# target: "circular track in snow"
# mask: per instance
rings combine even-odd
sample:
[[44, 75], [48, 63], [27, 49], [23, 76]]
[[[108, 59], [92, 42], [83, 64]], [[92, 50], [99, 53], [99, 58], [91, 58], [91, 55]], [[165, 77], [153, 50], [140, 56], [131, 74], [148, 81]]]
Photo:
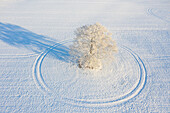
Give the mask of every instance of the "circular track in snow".
[[165, 8], [164, 10], [160, 9], [154, 9], [151, 8], [147, 9], [147, 12], [148, 14], [153, 16], [165, 22], [170, 23], [170, 15], [169, 17], [170, 13], [167, 8], [167, 11]]
[[[65, 71], [69, 71], [64, 75], [68, 75], [63, 77], [61, 76], [56, 75], [58, 74], [62, 74], [55, 71], [51, 74], [47, 74], [54, 71], [51, 70], [58, 70], [57, 67], [48, 67], [50, 66], [52, 62], [51, 61], [47, 67], [41, 65], [45, 65], [48, 63], [47, 56], [54, 49], [62, 44], [66, 44], [72, 41], [64, 41], [62, 42], [57, 44], [51, 47], [39, 55], [36, 60], [33, 66], [33, 77], [36, 84], [38, 88], [48, 95], [50, 95], [65, 103], [77, 106], [94, 107], [102, 107], [111, 106], [123, 103], [135, 97], [141, 92], [144, 87], [146, 83], [146, 80], [147, 74], [145, 66], [141, 58], [133, 51], [127, 47], [123, 46], [120, 46], [120, 54], [123, 53], [119, 57], [122, 57], [117, 61], [119, 62], [113, 62], [117, 65], [109, 65], [114, 67], [110, 67], [112, 68], [116, 68], [109, 72], [111, 73], [105, 73], [109, 75], [104, 76], [102, 75], [98, 77], [98, 76], [89, 77], [89, 76], [86, 72], [85, 75], [88, 75], [83, 77], [82, 70], [67, 63], [60, 63], [63, 61], [57, 60], [54, 65], [59, 67], [60, 71], [64, 70], [63, 68], [67, 65], [69, 65], [67, 69]], [[124, 53], [126, 53], [130, 56], [126, 58], [121, 58], [126, 54], [123, 54]], [[129, 70], [132, 69], [132, 71], [129, 75], [127, 71]], [[104, 86], [100, 88], [100, 84], [104, 85], [102, 84], [103, 82], [105, 86]], [[99, 71], [98, 73], [101, 73], [105, 68], [104, 69]], [[108, 86], [112, 88], [104, 87], [108, 85]], [[119, 93], [112, 94], [114, 93], [114, 91]], [[103, 89], [99, 92], [97, 91], [101, 89]], [[116, 85], [114, 84], [119, 84], [120, 82], [120, 85]], [[107, 90], [111, 90], [112, 91], [107, 91]], [[46, 63], [45, 61], [44, 59], [46, 59]], [[56, 59], [52, 59], [53, 61]], [[61, 65], [65, 65], [63, 67]], [[90, 89], [91, 87], [92, 89], [91, 91]], [[99, 84], [96, 83], [99, 82]], [[42, 63], [45, 62], [44, 64]], [[59, 78], [61, 77], [62, 79]], [[121, 81], [124, 80], [123, 82]]]

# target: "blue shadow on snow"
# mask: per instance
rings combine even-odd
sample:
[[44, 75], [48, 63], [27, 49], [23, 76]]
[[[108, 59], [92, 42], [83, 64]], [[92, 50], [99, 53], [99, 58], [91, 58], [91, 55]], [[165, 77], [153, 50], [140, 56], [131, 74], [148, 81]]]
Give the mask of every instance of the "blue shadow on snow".
[[39, 35], [28, 30], [19, 26], [6, 23], [1, 23], [0, 21], [0, 40], [1, 40], [6, 43], [10, 45], [14, 46], [18, 48], [26, 48], [36, 53], [40, 53], [44, 51], [55, 44], [57, 45], [49, 52], [49, 55], [53, 56], [53, 57], [65, 62], [69, 62], [70, 61], [69, 48], [60, 43], [56, 43], [57, 41], [51, 38], [41, 35]]

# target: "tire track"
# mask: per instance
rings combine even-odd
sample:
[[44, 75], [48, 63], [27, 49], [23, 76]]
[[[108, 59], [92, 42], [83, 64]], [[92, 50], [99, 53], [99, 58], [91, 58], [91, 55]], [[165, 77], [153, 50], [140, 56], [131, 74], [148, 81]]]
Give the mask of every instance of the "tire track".
[[34, 81], [36, 84], [38, 88], [39, 89], [45, 93], [49, 95], [51, 95], [53, 91], [52, 90], [46, 83], [42, 75], [41, 70], [42, 63], [47, 54], [51, 51], [56, 47], [61, 45], [62, 44], [67, 43], [65, 42], [69, 42], [69, 40], [65, 40], [67, 41], [61, 41], [61, 42], [54, 45], [50, 47], [40, 54], [35, 61], [33, 65], [33, 68], [32, 73]]
[[123, 48], [129, 52], [129, 54], [131, 54], [137, 63], [139, 67], [140, 72], [140, 76], [138, 81], [137, 84], [133, 85], [136, 86], [129, 92], [124, 95], [121, 96], [115, 99], [112, 98], [108, 99], [96, 99], [92, 100], [91, 98], [91, 100], [81, 99], [75, 99], [63, 98], [65, 101], [65, 103], [70, 104], [75, 106], [92, 107], [104, 107], [111, 106], [119, 104], [126, 102], [140, 94], [141, 90], [142, 91], [146, 84], [147, 74], [147, 72], [144, 64], [142, 60], [135, 52], [128, 48], [124, 46], [121, 48]]
[[[83, 99], [76, 99], [61, 97], [60, 103], [61, 102], [71, 105], [75, 106], [92, 107], [102, 107], [113, 106], [119, 104], [124, 103], [130, 100], [139, 95], [141, 91], [142, 91], [146, 84], [147, 77], [147, 73], [146, 68], [141, 58], [133, 51], [127, 47], [123, 46], [120, 48], [122, 48], [128, 52], [131, 55], [138, 65], [139, 71], [140, 73], [139, 78], [133, 87], [131, 89], [133, 90], [131, 90], [125, 94], [120, 96], [116, 98], [102, 99], [89, 99], [91, 100]], [[39, 89], [45, 93], [45, 94], [50, 95], [55, 95], [56, 92], [51, 89], [46, 83], [42, 75], [41, 70], [42, 63], [44, 59], [50, 51], [61, 44], [67, 43], [72, 41], [68, 40], [67, 41], [63, 41], [52, 46], [47, 49], [38, 56], [34, 63], [33, 68], [33, 72], [32, 70], [33, 76], [34, 82], [35, 82], [38, 88]], [[69, 84], [74, 84], [77, 80], [77, 76], [76, 78]], [[66, 85], [69, 86], [71, 85]]]
[[170, 23], [170, 21], [163, 18], [164, 17], [159, 16], [154, 13], [152, 8], [148, 8], [150, 9], [147, 9], [147, 12], [148, 14], [153, 16], [159, 19], [168, 23]]

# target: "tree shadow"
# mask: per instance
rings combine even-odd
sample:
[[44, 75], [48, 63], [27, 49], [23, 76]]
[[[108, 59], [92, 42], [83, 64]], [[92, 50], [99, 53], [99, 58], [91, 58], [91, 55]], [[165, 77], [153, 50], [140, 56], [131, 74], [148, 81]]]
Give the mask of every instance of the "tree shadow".
[[41, 35], [39, 35], [28, 30], [19, 26], [6, 23], [1, 23], [0, 21], [0, 40], [1, 40], [6, 43], [10, 45], [14, 46], [18, 48], [26, 48], [36, 53], [40, 53], [44, 51], [50, 47], [51, 47], [55, 44], [57, 46], [54, 46], [52, 50], [49, 53], [51, 56], [65, 62], [70, 62], [69, 48], [60, 43], [56, 43], [58, 41], [53, 39], [52, 38]]

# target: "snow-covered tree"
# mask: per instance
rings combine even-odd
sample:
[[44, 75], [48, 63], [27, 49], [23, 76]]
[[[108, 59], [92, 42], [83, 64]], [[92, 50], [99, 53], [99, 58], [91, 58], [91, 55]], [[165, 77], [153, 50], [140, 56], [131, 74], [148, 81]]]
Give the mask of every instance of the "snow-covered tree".
[[75, 33], [76, 35], [75, 39], [74, 37], [73, 45], [70, 46], [70, 53], [76, 60], [80, 68], [87, 68], [94, 69], [98, 69], [102, 67], [102, 63], [101, 60], [109, 57], [113, 57], [113, 53], [117, 51], [116, 43], [115, 42], [112, 38], [111, 35], [112, 35], [105, 27], [98, 23], [97, 23], [93, 25], [86, 25], [76, 29]]

